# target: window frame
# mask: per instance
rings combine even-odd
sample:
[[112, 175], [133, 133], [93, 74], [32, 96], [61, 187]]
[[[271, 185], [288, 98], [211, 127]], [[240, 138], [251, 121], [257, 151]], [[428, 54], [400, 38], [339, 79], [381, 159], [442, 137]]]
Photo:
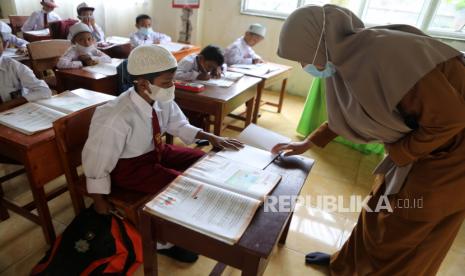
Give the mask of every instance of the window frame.
[[[424, 0], [427, 1], [425, 9], [419, 16], [418, 22], [419, 22], [417, 27], [425, 33], [434, 37], [446, 39], [457, 40], [465, 40], [465, 32], [461, 33], [455, 33], [451, 31], [442, 31], [430, 30], [429, 28], [433, 21], [437, 11], [441, 3], [441, 0]], [[252, 0], [241, 0], [241, 8], [240, 13], [246, 15], [256, 16], [268, 18], [281, 20], [285, 20], [289, 14], [285, 13], [274, 12], [261, 10], [247, 9], [247, 1], [254, 1]], [[360, 5], [358, 11], [353, 11], [357, 16], [362, 17], [366, 11], [368, 4], [368, 0], [361, 0]], [[297, 0], [297, 8], [303, 6], [306, 0]], [[367, 27], [371, 27], [376, 25], [371, 24], [367, 24]]]

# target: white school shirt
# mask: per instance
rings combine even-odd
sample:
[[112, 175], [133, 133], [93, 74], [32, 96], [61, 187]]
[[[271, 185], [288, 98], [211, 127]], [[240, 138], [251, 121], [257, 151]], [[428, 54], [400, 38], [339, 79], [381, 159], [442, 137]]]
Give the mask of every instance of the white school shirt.
[[9, 57], [0, 57], [0, 96], [2, 101], [6, 102], [12, 99], [10, 93], [21, 90], [21, 95], [25, 97], [29, 101], [34, 101], [36, 100], [50, 98], [52, 93], [50, 89], [44, 81], [39, 79], [34, 75], [33, 71], [23, 64]]
[[[79, 56], [83, 54], [78, 51], [76, 46], [72, 45], [60, 58], [57, 64], [57, 68], [62, 69], [74, 69], [83, 67], [83, 63], [79, 60]], [[94, 48], [90, 54], [91, 58], [101, 63], [111, 63], [111, 58], [107, 55], [101, 51], [96, 48]]]
[[[24, 32], [45, 29], [44, 24], [44, 16], [45, 12], [42, 10], [38, 11], [36, 11], [32, 13], [24, 24], [21, 29]], [[50, 12], [47, 14], [48, 22], [48, 23], [61, 20], [60, 16], [54, 12]]]
[[153, 44], [156, 42], [161, 44], [163, 43], [167, 43], [172, 41], [171, 37], [165, 34], [157, 32], [151, 31], [148, 35], [144, 35], [139, 32], [134, 32], [130, 37], [131, 43], [133, 47], [136, 47], [140, 45], [148, 45]]
[[10, 47], [8, 46], [13, 45], [18, 48], [25, 48], [28, 43], [26, 40], [19, 38], [11, 33], [12, 31], [10, 26], [2, 21], [0, 21], [0, 28], [3, 38], [3, 39], [6, 44], [7, 45], [4, 45], [5, 48]]
[[153, 106], [149, 105], [132, 87], [117, 98], [96, 109], [91, 122], [88, 138], [82, 153], [82, 162], [87, 181], [87, 192], [95, 194], [109, 194], [111, 190], [111, 179], [110, 174], [120, 158], [132, 158], [140, 156], [154, 150], [152, 122], [152, 110], [156, 111], [160, 128], [162, 134], [166, 132], [181, 139], [186, 145], [194, 142], [196, 136], [200, 129], [190, 125], [182, 111], [174, 101], [163, 103], [155, 102]]
[[261, 57], [255, 53], [255, 52], [245, 41], [243, 35], [225, 49], [225, 61], [228, 66], [235, 64], [252, 64], [254, 59], [261, 59]]
[[[95, 28], [92, 26], [87, 25], [91, 30], [92, 31], [92, 35], [96, 42], [103, 42], [105, 39], [104, 33], [102, 28], [97, 24], [95, 24]], [[67, 38], [68, 40], [72, 40], [72, 35], [73, 34], [69, 33]], [[81, 21], [80, 23], [86, 24]]]
[[[183, 58], [178, 64], [178, 66], [175, 74], [175, 78], [176, 80], [180, 80], [187, 81], [196, 80], [198, 76], [201, 72], [200, 67], [197, 60], [197, 54], [192, 54]], [[227, 68], [226, 64], [222, 64], [222, 70], [224, 73], [227, 69]]]

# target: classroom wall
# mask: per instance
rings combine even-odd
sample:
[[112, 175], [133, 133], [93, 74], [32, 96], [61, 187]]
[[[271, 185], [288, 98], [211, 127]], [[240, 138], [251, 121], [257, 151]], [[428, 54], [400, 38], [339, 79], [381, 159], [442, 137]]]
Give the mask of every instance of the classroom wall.
[[0, 0], [0, 7], [2, 12], [2, 16], [5, 18], [6, 18], [10, 15], [12, 15], [16, 14], [16, 10], [14, 0]]
[[[244, 15], [240, 13], [241, 0], [229, 0], [225, 1], [211, 0], [201, 0], [203, 23], [201, 26], [202, 37], [201, 41], [203, 45], [210, 43], [218, 45], [222, 47], [226, 47], [236, 39], [242, 35], [250, 24], [255, 23], [259, 23], [267, 26], [267, 38], [253, 49], [266, 60], [288, 65], [294, 67], [290, 78], [288, 81], [287, 91], [292, 94], [302, 95], [306, 96], [312, 80], [311, 76], [302, 71], [299, 64], [279, 58], [276, 53], [278, 45], [279, 34], [284, 21], [282, 20], [254, 16]], [[278, 90], [279, 86], [272, 89]]]

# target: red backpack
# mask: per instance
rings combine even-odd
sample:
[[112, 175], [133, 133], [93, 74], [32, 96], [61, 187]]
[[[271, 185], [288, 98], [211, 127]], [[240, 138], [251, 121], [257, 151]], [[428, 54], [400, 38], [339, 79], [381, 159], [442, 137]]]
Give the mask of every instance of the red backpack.
[[106, 274], [127, 275], [132, 275], [142, 262], [142, 249], [141, 238], [138, 232], [131, 224], [112, 215], [101, 215], [95, 212], [92, 206], [79, 214], [56, 240], [51, 249], [47, 252], [45, 257], [33, 268], [31, 275], [45, 275], [49, 276], [68, 275], [102, 275]]

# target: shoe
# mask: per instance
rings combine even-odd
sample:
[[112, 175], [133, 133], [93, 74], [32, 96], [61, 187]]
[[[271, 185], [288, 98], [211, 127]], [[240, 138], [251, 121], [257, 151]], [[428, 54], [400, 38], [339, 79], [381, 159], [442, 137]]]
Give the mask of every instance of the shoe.
[[173, 247], [167, 249], [163, 249], [157, 250], [158, 253], [169, 257], [181, 262], [188, 263], [192, 263], [196, 262], [198, 258], [198, 254], [195, 253], [182, 248], [177, 246], [173, 246]]

